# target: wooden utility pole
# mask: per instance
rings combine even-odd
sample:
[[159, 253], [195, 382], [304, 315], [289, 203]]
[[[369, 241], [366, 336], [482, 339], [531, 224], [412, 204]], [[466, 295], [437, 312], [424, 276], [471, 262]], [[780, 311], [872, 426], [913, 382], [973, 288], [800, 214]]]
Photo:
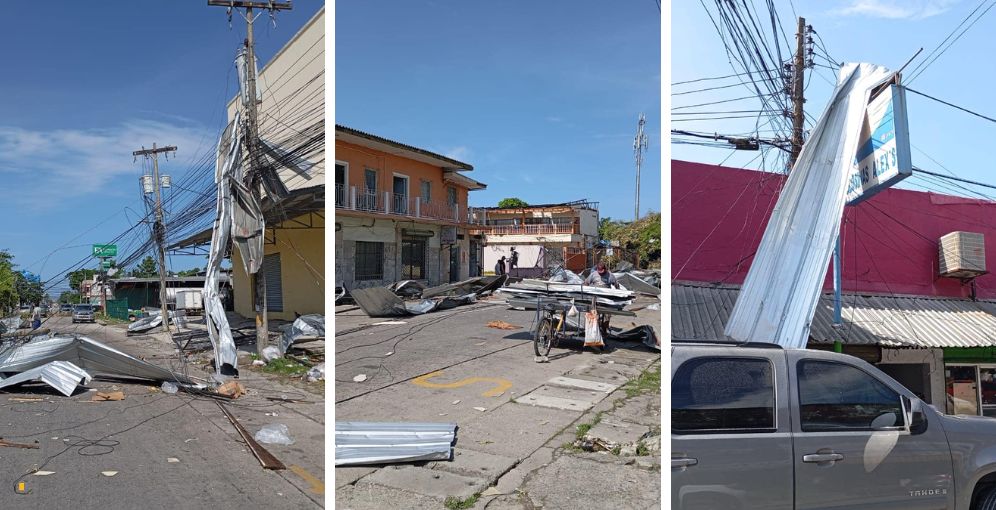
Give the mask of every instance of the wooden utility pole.
[[163, 331], [169, 333], [169, 319], [166, 292], [166, 281], [167, 271], [165, 259], [165, 227], [163, 219], [161, 192], [162, 183], [158, 168], [158, 155], [161, 153], [176, 152], [177, 146], [167, 146], [157, 148], [153, 142], [153, 148], [134, 151], [133, 156], [143, 156], [152, 160], [153, 166], [153, 184], [155, 199], [155, 221], [153, 231], [155, 241], [157, 245], [157, 255], [160, 271], [160, 301]]
[[798, 21], [797, 46], [793, 67], [793, 87], [792, 91], [793, 109], [792, 119], [793, 125], [789, 167], [793, 167], [798, 158], [804, 142], [803, 138], [804, 120], [804, 91], [805, 49], [807, 32], [804, 18], [800, 17]]
[[[269, 10], [271, 14], [275, 11], [292, 9], [291, 2], [235, 0], [208, 0], [208, 5], [228, 7], [230, 16], [232, 8], [245, 8], [244, 18], [247, 24], [247, 36], [244, 44], [246, 49], [247, 89], [249, 103], [245, 118], [246, 145], [248, 152], [249, 170], [246, 176], [246, 184], [256, 198], [260, 199], [260, 171], [261, 167], [259, 153], [258, 121], [256, 85], [256, 62], [254, 50], [254, 40], [253, 27], [255, 19], [253, 9]], [[265, 273], [260, 269], [252, 278], [251, 285], [256, 316], [256, 338], [257, 352], [262, 354], [263, 349], [269, 345]]]

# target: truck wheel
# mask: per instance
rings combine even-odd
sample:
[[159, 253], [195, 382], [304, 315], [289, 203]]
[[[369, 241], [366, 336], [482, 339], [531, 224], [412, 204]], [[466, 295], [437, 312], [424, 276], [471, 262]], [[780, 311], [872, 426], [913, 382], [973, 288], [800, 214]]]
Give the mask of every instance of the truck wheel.
[[996, 510], [996, 487], [990, 487], [980, 496], [973, 510]]

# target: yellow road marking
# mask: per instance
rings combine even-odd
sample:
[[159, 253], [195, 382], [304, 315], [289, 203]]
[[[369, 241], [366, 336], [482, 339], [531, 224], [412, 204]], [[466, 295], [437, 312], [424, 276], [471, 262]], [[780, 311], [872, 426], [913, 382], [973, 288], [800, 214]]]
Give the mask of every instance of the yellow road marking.
[[511, 388], [513, 383], [505, 379], [500, 378], [478, 377], [473, 377], [461, 379], [457, 381], [448, 383], [434, 383], [427, 380], [442, 375], [443, 371], [437, 371], [413, 379], [412, 383], [419, 386], [429, 388], [442, 388], [446, 389], [462, 387], [468, 385], [480, 382], [490, 383], [496, 385], [492, 389], [482, 394], [482, 396], [489, 397], [498, 396]]
[[291, 465], [288, 469], [296, 474], [306, 481], [310, 485], [310, 489], [317, 494], [324, 494], [324, 483], [319, 479], [303, 468], [296, 465]]

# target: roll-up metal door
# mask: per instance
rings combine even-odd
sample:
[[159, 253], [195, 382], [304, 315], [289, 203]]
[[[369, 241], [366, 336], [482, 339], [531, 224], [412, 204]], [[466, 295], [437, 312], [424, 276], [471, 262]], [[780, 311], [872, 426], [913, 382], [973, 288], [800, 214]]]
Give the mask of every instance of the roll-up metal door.
[[283, 312], [283, 307], [280, 254], [277, 253], [264, 256], [260, 271], [265, 277], [267, 307], [268, 311]]

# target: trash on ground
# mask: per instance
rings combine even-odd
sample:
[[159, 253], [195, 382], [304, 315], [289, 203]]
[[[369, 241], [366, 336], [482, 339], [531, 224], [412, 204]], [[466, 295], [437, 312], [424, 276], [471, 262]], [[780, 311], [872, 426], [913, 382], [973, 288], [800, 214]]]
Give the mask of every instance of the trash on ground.
[[650, 305], [649, 305], [645, 308], [648, 310], [658, 311], [662, 309], [659, 303], [655, 303]]
[[119, 401], [125, 399], [125, 395], [122, 391], [106, 392], [101, 392], [97, 391], [90, 400], [95, 402], [108, 401]]
[[405, 321], [380, 321], [382, 322], [378, 322], [371, 324], [374, 325], [403, 325], [408, 323]]
[[403, 298], [416, 298], [421, 297], [422, 293], [425, 289], [423, 285], [417, 281], [413, 280], [404, 280], [395, 283], [388, 287], [393, 292], [397, 295]]
[[585, 326], [584, 347], [604, 347], [604, 342], [600, 330], [597, 311], [592, 310], [585, 313]]
[[242, 384], [236, 381], [230, 381], [223, 384], [216, 389], [216, 393], [235, 399], [246, 394], [246, 389]]
[[502, 495], [502, 493], [495, 486], [491, 486], [479, 494], [482, 496], [495, 496]]
[[284, 353], [296, 342], [316, 340], [325, 338], [325, 316], [321, 314], [308, 314], [297, 317], [291, 325], [285, 327], [281, 339], [280, 353]]
[[648, 347], [658, 350], [661, 349], [659, 338], [652, 326], [647, 325], [643, 325], [624, 331], [609, 334], [610, 339], [622, 341], [639, 341]]
[[335, 422], [334, 451], [335, 466], [369, 464], [381, 464], [452, 459], [452, 446], [455, 439], [456, 423], [346, 422]]
[[108, 477], [112, 477], [119, 473], [117, 472], [119, 471], [103, 471], [100, 473], [104, 476]]
[[388, 352], [384, 355], [385, 357], [393, 355], [395, 353], [392, 351], [390, 352]]
[[484, 407], [473, 407], [473, 409], [482, 412], [484, 412], [488, 409]]
[[264, 348], [260, 354], [263, 360], [268, 363], [278, 358], [284, 357], [280, 350], [280, 348], [274, 345], [271, 345]]
[[248, 432], [234, 417], [221, 402], [216, 402], [218, 406], [236, 429], [249, 449], [265, 469], [281, 470], [286, 469], [285, 465], [259, 444]]
[[[51, 361], [43, 365], [28, 369], [5, 379], [0, 377], [0, 388], [13, 386], [28, 382], [38, 381], [47, 384], [67, 397], [72, 395], [78, 386], [89, 383], [92, 377], [89, 373], [73, 363], [66, 361]], [[0, 367], [0, 372], [8, 371]]]
[[477, 277], [451, 284], [446, 284], [424, 290], [420, 293], [421, 299], [405, 302], [389, 287], [374, 287], [351, 290], [352, 297], [369, 317], [396, 317], [425, 314], [438, 310], [443, 310], [472, 303], [480, 297], [492, 293], [507, 281], [507, 275], [485, 277]]
[[53, 471], [48, 471], [40, 470], [32, 473], [32, 475], [37, 476], [46, 476], [51, 475], [56, 473]]
[[506, 330], [510, 330], [519, 329], [522, 327], [515, 325], [499, 320], [495, 320], [497, 321], [492, 321], [487, 323], [487, 327], [492, 328]]
[[179, 463], [180, 461], [179, 459], [174, 457], [169, 457], [171, 458], [167, 458], [167, 462], [170, 463]]
[[283, 424], [278, 423], [265, 425], [254, 435], [254, 439], [260, 443], [269, 444], [293, 445], [295, 441], [290, 436], [288, 427]]
[[42, 401], [45, 399], [38, 397], [10, 397], [7, 401], [24, 402], [35, 402]]
[[366, 380], [367, 378], [366, 374], [357, 374], [359, 375], [353, 377], [353, 381], [356, 382], [362, 382]]
[[325, 369], [324, 362], [316, 365], [310, 368], [306, 375], [306, 380], [309, 382], [314, 382], [321, 381], [325, 379]]
[[165, 393], [170, 394], [174, 394], [178, 392], [178, 387], [175, 383], [168, 381], [164, 381], [161, 386], [161, 390]]
[[258, 359], [252, 361], [252, 365], [255, 366], [265, 366], [266, 364], [266, 362], [262, 360]]
[[455, 405], [456, 405], [460, 403], [462, 401], [458, 399], [459, 400], [455, 400], [450, 404]]

